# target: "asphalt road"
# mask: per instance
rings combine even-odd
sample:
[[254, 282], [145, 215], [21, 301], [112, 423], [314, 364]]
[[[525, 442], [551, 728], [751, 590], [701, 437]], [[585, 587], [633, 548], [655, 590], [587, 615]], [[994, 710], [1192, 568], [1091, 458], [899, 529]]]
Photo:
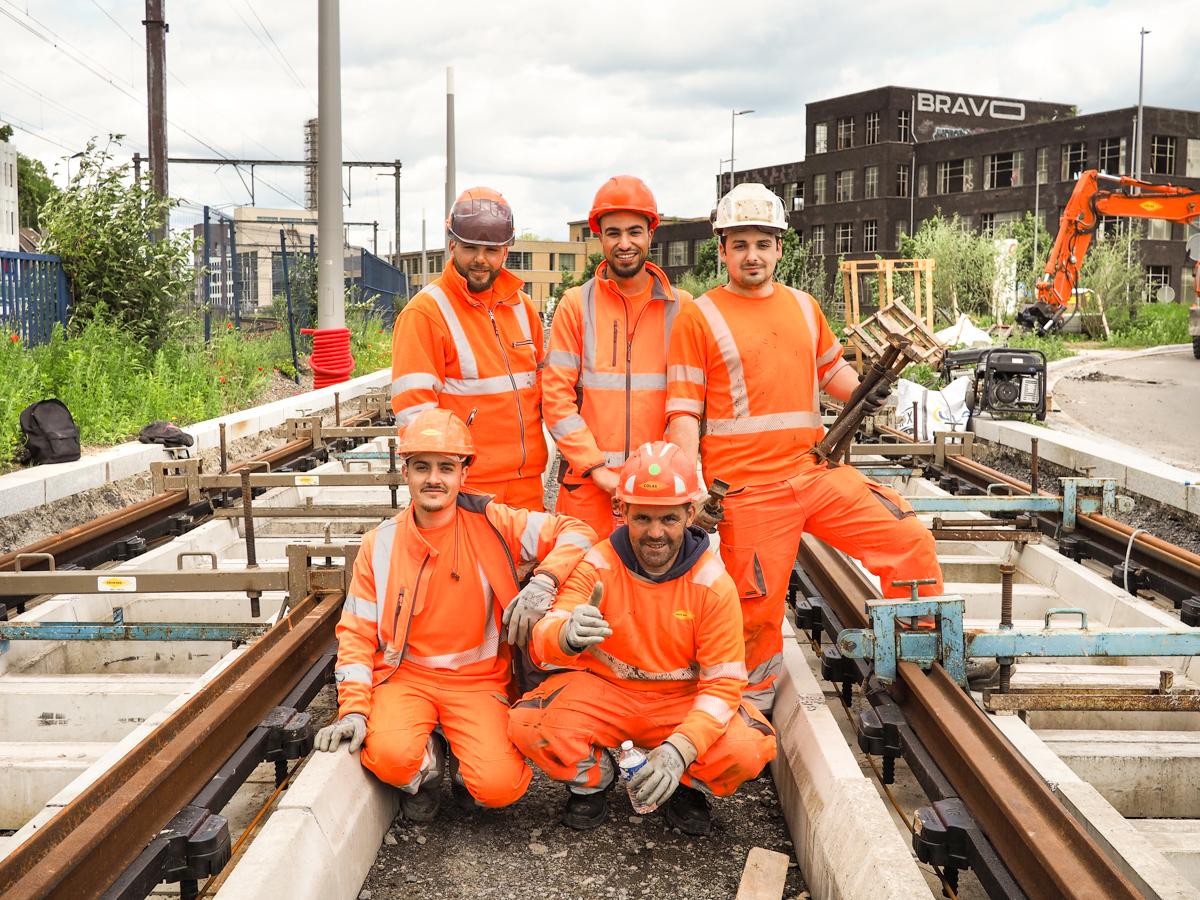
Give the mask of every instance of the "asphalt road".
[[1072, 424], [1137, 448], [1152, 458], [1200, 472], [1200, 363], [1189, 348], [1156, 354], [1100, 359], [1086, 362], [1064, 373], [1051, 388], [1055, 403], [1067, 419], [1052, 415], [1051, 425], [1057, 430], [1071, 430]]

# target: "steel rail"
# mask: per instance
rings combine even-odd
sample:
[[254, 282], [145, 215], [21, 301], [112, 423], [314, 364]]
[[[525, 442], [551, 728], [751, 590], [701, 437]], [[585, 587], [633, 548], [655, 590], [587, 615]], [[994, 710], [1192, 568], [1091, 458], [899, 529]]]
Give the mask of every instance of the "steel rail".
[[[938, 665], [928, 672], [903, 661], [891, 692], [918, 736], [1002, 858], [1021, 887], [1031, 898], [1136, 898], [1142, 896], [1049, 790], [1045, 782], [972, 700]], [[881, 596], [849, 559], [807, 534], [800, 544], [799, 562], [846, 627], [868, 628], [865, 603]]]
[[111, 768], [105, 772], [0, 862], [0, 895], [9, 900], [98, 898], [138, 857], [172, 817], [207, 785], [226, 760], [325, 652], [332, 638], [343, 595], [309, 595], [294, 607], [288, 616], [254, 643]]

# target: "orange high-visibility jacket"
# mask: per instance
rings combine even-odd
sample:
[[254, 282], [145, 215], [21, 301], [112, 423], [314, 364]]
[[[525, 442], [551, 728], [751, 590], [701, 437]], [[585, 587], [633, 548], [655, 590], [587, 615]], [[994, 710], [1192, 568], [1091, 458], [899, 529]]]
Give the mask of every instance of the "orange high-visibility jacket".
[[[610, 540], [604, 540], [590, 550], [562, 588], [551, 611], [535, 627], [531, 644], [533, 658], [545, 664], [583, 669], [620, 686], [654, 692], [694, 692], [694, 701], [676, 731], [689, 739], [701, 756], [722, 734], [738, 707], [746, 679], [742, 617], [737, 591], [718, 556], [703, 549], [689, 570], [670, 580], [658, 584], [634, 574], [621, 559]], [[597, 580], [605, 585], [600, 609], [614, 634], [577, 656], [563, 651], [559, 638], [573, 608], [588, 601]]]
[[649, 262], [645, 267], [652, 277], [651, 299], [638, 310], [631, 310], [630, 303], [607, 276], [608, 262], [600, 263], [593, 278], [563, 295], [555, 310], [542, 386], [545, 423], [570, 467], [568, 478], [579, 481], [600, 465], [618, 470], [632, 451], [645, 442], [663, 439], [665, 425], [667, 340], [677, 312], [692, 296], [672, 288], [663, 270]]
[[[517, 594], [517, 566], [540, 560], [536, 571], [547, 573], [561, 585], [594, 541], [595, 533], [579, 520], [500, 505], [487, 496], [463, 492], [456, 498], [462, 544], [453, 560], [434, 555], [417, 528], [411, 507], [364, 535], [336, 633], [339, 645], [335, 671], [341, 717], [353, 712], [369, 714], [372, 690], [402, 668], [412, 667], [437, 674], [508, 681], [509, 649], [500, 640], [500, 621], [504, 607]], [[436, 566], [478, 566], [484, 597], [425, 596]], [[423, 619], [421, 626], [425, 639], [441, 634], [442, 655], [413, 659], [406, 640], [415, 610]]]
[[490, 292], [471, 294], [464, 279], [451, 263], [441, 276], [413, 298], [397, 318], [393, 331], [391, 405], [401, 429], [420, 411], [439, 406], [453, 411], [464, 421], [477, 409], [472, 431], [478, 453], [470, 471], [473, 482], [491, 482], [542, 474], [547, 462], [547, 447], [542, 433], [540, 371], [543, 358], [543, 327], [531, 300], [521, 289], [523, 282], [506, 269], [501, 271]]
[[845, 365], [843, 350], [816, 300], [808, 294], [776, 283], [771, 297], [746, 298], [716, 287], [683, 308], [673, 327], [668, 358], [667, 420], [685, 414], [701, 419], [701, 455], [706, 481], [717, 477], [736, 487], [773, 483], [797, 474], [809, 450], [824, 436], [818, 392]]

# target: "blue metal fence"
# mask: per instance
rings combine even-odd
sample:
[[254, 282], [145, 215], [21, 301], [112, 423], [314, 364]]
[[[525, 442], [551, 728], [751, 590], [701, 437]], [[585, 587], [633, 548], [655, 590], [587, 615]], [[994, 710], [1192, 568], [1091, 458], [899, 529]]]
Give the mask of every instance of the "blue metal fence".
[[9, 331], [19, 334], [27, 346], [49, 342], [55, 323], [67, 324], [71, 300], [66, 276], [58, 256], [6, 251], [0, 251], [0, 326]]
[[397, 299], [406, 296], [406, 277], [402, 271], [364, 248], [361, 252], [361, 270], [359, 274], [358, 283], [364, 298], [371, 301], [377, 314], [386, 327], [391, 328], [395, 320]]

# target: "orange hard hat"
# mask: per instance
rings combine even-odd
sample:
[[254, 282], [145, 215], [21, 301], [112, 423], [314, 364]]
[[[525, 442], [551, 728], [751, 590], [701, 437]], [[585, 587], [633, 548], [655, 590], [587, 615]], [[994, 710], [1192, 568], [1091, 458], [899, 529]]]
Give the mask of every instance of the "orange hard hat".
[[464, 465], [470, 465], [476, 454], [471, 434], [462, 420], [450, 410], [438, 408], [421, 411], [402, 431], [397, 449], [399, 454], [405, 457], [420, 453], [432, 453], [464, 457]]
[[695, 502], [701, 495], [696, 467], [678, 445], [664, 441], [642, 444], [625, 463], [620, 473], [616, 494], [617, 499], [632, 504], [670, 506]]
[[500, 193], [488, 187], [475, 187], [466, 190], [456, 199], [446, 223], [450, 238], [463, 243], [488, 246], [506, 246], [514, 242], [515, 230], [512, 208]]
[[638, 177], [627, 175], [611, 177], [596, 193], [588, 220], [592, 233], [600, 234], [599, 218], [608, 213], [618, 211], [626, 211], [644, 215], [648, 218], [650, 231], [658, 227], [660, 219], [655, 198], [646, 184]]

